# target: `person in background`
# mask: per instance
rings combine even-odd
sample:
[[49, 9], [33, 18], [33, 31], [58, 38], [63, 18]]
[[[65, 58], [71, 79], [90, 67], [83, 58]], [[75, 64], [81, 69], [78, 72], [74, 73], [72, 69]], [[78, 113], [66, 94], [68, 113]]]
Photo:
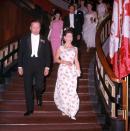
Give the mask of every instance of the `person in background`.
[[100, 23], [104, 18], [108, 12], [107, 5], [102, 1], [104, 0], [100, 0], [98, 1], [99, 3], [97, 6], [97, 10], [99, 22]]
[[82, 11], [84, 15], [87, 14], [87, 9], [85, 5], [85, 3], [86, 5], [85, 0], [80, 0], [80, 6], [79, 10]]
[[79, 63], [78, 58], [78, 49], [72, 45], [73, 38], [73, 34], [71, 29], [66, 29], [63, 36], [65, 44], [61, 46], [60, 47], [57, 51], [56, 56], [56, 62], [60, 64], [58, 70], [57, 79], [54, 94], [54, 101], [57, 107], [62, 113], [63, 116], [66, 115], [70, 117], [71, 119], [76, 120], [76, 118], [75, 117], [79, 109], [79, 98], [77, 92], [77, 78], [80, 76], [81, 72]]
[[[82, 28], [84, 21], [84, 15], [82, 11], [80, 10], [78, 5], [76, 4], [74, 4], [75, 8], [75, 13], [77, 16], [80, 22]], [[82, 29], [81, 28], [81, 30], [82, 30]]]
[[51, 17], [51, 22], [54, 18], [55, 12], [57, 9], [56, 8], [52, 8], [50, 13]]
[[50, 26], [50, 30], [48, 35], [48, 39], [51, 43], [52, 50], [53, 56], [53, 62], [56, 62], [54, 61], [55, 59], [55, 54], [58, 48], [60, 47], [61, 43], [63, 28], [63, 22], [61, 18], [61, 13], [58, 9], [55, 13], [54, 18], [55, 19], [51, 21]]
[[80, 42], [79, 42], [81, 38], [82, 26], [80, 22], [80, 20], [77, 14], [75, 14], [75, 6], [72, 4], [71, 3], [68, 7], [69, 13], [64, 19], [64, 25], [63, 29], [66, 30], [67, 28], [71, 28], [73, 31], [74, 38], [73, 39], [73, 44], [74, 46], [79, 47]]
[[32, 32], [22, 38], [19, 45], [18, 56], [18, 71], [19, 75], [23, 75], [24, 81], [25, 98], [26, 102], [26, 106], [27, 110], [24, 114], [24, 116], [28, 116], [31, 115], [34, 111], [34, 96], [33, 81], [35, 78], [35, 85], [36, 83], [35, 89], [37, 101], [38, 106], [41, 107], [42, 105], [42, 99], [44, 76], [46, 76], [49, 74], [50, 64], [51, 62], [50, 49], [48, 41], [42, 36], [40, 34], [41, 25], [39, 21], [35, 20], [31, 22], [30, 31]]
[[87, 8], [88, 12], [85, 16], [85, 19], [83, 27], [83, 40], [84, 40], [87, 47], [87, 52], [88, 52], [90, 48], [95, 47], [95, 43], [96, 29], [98, 21], [97, 17], [97, 13], [93, 10], [93, 3], [89, 2], [88, 4], [87, 2]]

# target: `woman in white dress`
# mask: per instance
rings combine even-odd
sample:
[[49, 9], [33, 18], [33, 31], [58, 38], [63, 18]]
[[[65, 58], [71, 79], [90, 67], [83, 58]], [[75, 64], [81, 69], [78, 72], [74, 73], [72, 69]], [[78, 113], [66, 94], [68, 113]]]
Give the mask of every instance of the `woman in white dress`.
[[60, 64], [59, 67], [58, 71], [57, 78], [54, 95], [54, 101], [57, 107], [62, 113], [62, 115], [66, 115], [70, 117], [71, 119], [76, 120], [75, 116], [77, 113], [79, 109], [79, 98], [77, 92], [77, 79], [80, 75], [80, 67], [78, 59], [78, 52], [77, 47], [75, 47], [72, 45], [73, 35], [71, 30], [66, 30], [63, 37], [64, 37], [65, 44], [61, 46], [60, 47], [57, 51], [55, 58], [55, 61]]
[[95, 42], [96, 28], [98, 21], [97, 17], [97, 13], [94, 11], [93, 10], [93, 5], [90, 3], [88, 3], [87, 6], [88, 13], [86, 14], [84, 18], [83, 31], [83, 40], [84, 40], [87, 47], [87, 53], [91, 47], [95, 47]]

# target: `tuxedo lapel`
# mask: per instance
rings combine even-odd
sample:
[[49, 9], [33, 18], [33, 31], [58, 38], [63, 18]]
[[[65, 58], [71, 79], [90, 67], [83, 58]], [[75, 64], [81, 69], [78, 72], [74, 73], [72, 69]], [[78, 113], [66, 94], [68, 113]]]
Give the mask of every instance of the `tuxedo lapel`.
[[31, 33], [28, 37], [27, 41], [28, 47], [30, 52], [32, 52], [32, 48], [31, 39]]
[[70, 27], [70, 16], [68, 14], [68, 20], [67, 18], [68, 25], [66, 25]]
[[74, 14], [74, 26], [76, 26], [76, 21], [77, 17], [76, 19], [76, 14]]
[[38, 48], [38, 55], [41, 47], [41, 42], [42, 44], [41, 39], [41, 35], [40, 35]]

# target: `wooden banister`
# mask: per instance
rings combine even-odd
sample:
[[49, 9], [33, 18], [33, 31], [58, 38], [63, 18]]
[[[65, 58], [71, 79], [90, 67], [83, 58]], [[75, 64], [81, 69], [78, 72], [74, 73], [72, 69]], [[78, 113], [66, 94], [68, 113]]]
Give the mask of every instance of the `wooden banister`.
[[[100, 24], [97, 29], [96, 36], [96, 72], [98, 84], [97, 85], [97, 89], [99, 93], [105, 107], [106, 112], [108, 112], [110, 118], [115, 118], [113, 119], [118, 120], [120, 119], [123, 124], [123, 120], [125, 123], [124, 127], [123, 128], [122, 126], [123, 130], [128, 131], [128, 86], [127, 82], [128, 82], [127, 76], [125, 79], [118, 79], [115, 75], [105, 55], [102, 47], [107, 39], [108, 39], [110, 34], [111, 16], [107, 16]], [[120, 101], [119, 99], [118, 97], [120, 97]], [[119, 105], [119, 107], [116, 106]], [[114, 127], [117, 128], [119, 127]], [[117, 129], [112, 129], [115, 130]]]
[[123, 81], [119, 79], [118, 79], [113, 72], [112, 69], [109, 64], [103, 51], [101, 44], [100, 34], [103, 26], [105, 25], [106, 21], [108, 21], [109, 18], [110, 20], [111, 16], [108, 16], [105, 20], [105, 21], [103, 21], [99, 27], [98, 31], [97, 29], [96, 38], [96, 47], [97, 53], [101, 63], [103, 66], [105, 71], [108, 75], [109, 77], [113, 82], [120, 83]]
[[15, 41], [16, 41], [21, 38], [24, 34], [23, 35], [19, 35], [15, 36], [9, 40], [2, 42], [0, 42], [0, 50], [11, 43]]

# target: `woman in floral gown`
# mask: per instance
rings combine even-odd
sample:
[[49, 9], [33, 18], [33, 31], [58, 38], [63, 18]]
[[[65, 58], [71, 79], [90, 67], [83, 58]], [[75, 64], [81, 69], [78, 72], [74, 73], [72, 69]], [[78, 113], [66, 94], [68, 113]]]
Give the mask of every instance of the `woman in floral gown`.
[[71, 31], [72, 30], [66, 30], [64, 34], [64, 38], [65, 44], [58, 49], [56, 55], [56, 59], [55, 57], [56, 62], [60, 64], [59, 66], [58, 73], [55, 90], [54, 95], [54, 100], [57, 107], [62, 113], [62, 115], [66, 115], [70, 117], [72, 119], [76, 120], [75, 116], [79, 109], [79, 99], [76, 89], [77, 91], [77, 79], [80, 75], [80, 67], [78, 59], [78, 52], [77, 47], [72, 46], [73, 35]]

